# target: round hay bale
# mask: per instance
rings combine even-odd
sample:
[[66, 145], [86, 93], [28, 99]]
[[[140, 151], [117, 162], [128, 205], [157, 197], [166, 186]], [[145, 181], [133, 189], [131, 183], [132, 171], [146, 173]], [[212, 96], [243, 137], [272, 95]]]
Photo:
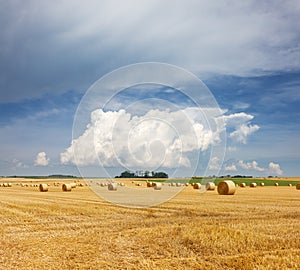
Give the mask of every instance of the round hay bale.
[[3, 183], [3, 187], [8, 187], [8, 183]]
[[147, 187], [152, 187], [152, 182], [147, 182]]
[[262, 181], [260, 184], [261, 187], [265, 186], [265, 185]]
[[300, 184], [299, 182], [296, 186], [296, 189], [299, 190], [300, 190]]
[[278, 186], [280, 185], [276, 182], [275, 184], [274, 182], [274, 186]]
[[117, 187], [118, 187], [117, 183], [109, 183], [108, 186], [108, 190], [111, 191], [117, 191]]
[[243, 188], [246, 187], [246, 183], [241, 183], [240, 186], [241, 187]]
[[3, 185], [4, 184], [0, 183], [0, 187], [3, 187]]
[[76, 186], [77, 186], [75, 182], [71, 183], [70, 184], [71, 188], [76, 188]]
[[206, 184], [205, 188], [206, 186], [206, 190], [210, 190], [211, 191], [215, 190], [216, 186], [215, 187], [215, 183], [211, 182], [210, 182], [206, 183]]
[[47, 184], [40, 184], [39, 187], [40, 192], [47, 192], [49, 187], [48, 186]]
[[293, 185], [290, 183], [287, 185], [290, 187]]
[[12, 187], [12, 183], [8, 183], [8, 187]]
[[199, 183], [194, 183], [193, 188], [196, 189], [201, 189], [201, 184]]
[[185, 183], [185, 186], [189, 186], [189, 183]]
[[154, 190], [161, 190], [162, 188], [162, 184], [160, 183], [155, 183]]
[[171, 185], [172, 186], [176, 186], [176, 184], [172, 182]]
[[177, 182], [176, 185], [177, 187], [181, 187], [182, 185], [182, 184]]
[[218, 188], [217, 189], [219, 194], [222, 195], [233, 195], [235, 193], [236, 189], [235, 183], [233, 181], [229, 180], [224, 180], [226, 181], [223, 181], [218, 184]]
[[251, 188], [254, 188], [258, 185], [254, 182], [252, 182], [250, 185]]
[[71, 185], [69, 184], [63, 184], [62, 187], [62, 191], [67, 192], [71, 191], [72, 189]]

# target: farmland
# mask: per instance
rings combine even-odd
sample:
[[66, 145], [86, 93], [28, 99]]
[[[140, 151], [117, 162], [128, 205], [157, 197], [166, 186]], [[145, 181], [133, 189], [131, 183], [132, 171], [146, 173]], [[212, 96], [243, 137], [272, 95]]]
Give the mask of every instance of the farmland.
[[[300, 179], [281, 179], [285, 185], [250, 188], [238, 188], [234, 196], [219, 196], [216, 190], [201, 193], [190, 186], [186, 187], [174, 198], [158, 206], [140, 209], [120, 207], [109, 203], [100, 198], [86, 186], [74, 188], [71, 192], [62, 192], [61, 186], [54, 186], [55, 179], [49, 180], [49, 192], [39, 192], [37, 187], [33, 187], [31, 183], [42, 183], [42, 179], [1, 179], [0, 182], [11, 182], [13, 187], [0, 187], [0, 264], [3, 269], [299, 269], [300, 243], [300, 190], [296, 190], [295, 183], [300, 183]], [[27, 187], [22, 187], [15, 182], [29, 183]], [[59, 182], [70, 183], [71, 179], [59, 180]], [[129, 185], [134, 185], [129, 179], [123, 181]], [[288, 187], [286, 183], [293, 183], [293, 187]], [[279, 182], [279, 178], [265, 181], [274, 181]]]

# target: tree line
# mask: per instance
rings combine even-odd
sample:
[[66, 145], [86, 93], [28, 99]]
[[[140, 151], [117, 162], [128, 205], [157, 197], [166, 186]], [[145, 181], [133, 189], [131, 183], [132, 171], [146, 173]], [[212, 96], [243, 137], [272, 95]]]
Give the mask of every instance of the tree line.
[[115, 176], [115, 178], [168, 178], [168, 174], [164, 172], [160, 172], [150, 171], [152, 172], [145, 170], [147, 171], [139, 171], [133, 172], [126, 170], [119, 175], [121, 176]]

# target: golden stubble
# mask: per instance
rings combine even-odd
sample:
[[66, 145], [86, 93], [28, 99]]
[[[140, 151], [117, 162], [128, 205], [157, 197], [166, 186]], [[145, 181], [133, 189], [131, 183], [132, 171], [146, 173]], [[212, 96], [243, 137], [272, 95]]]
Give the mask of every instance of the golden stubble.
[[[125, 208], [110, 204], [97, 196], [86, 186], [73, 188], [71, 192], [62, 192], [61, 185], [57, 186], [52, 185], [57, 181], [49, 182], [49, 192], [39, 192], [38, 187], [22, 187], [13, 182], [10, 188], [0, 187], [0, 264], [3, 269], [300, 269], [300, 243], [300, 191], [293, 187], [276, 187], [238, 188], [234, 195], [218, 195], [217, 190], [201, 193], [189, 186], [173, 199], [156, 207], [141, 209]], [[63, 182], [60, 178], [60, 183], [68, 183], [68, 179]]]

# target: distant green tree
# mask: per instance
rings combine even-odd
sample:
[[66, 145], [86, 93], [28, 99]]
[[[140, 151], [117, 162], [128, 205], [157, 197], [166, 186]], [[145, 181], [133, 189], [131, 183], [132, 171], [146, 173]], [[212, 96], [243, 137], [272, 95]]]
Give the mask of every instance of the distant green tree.
[[125, 171], [121, 173], [120, 178], [134, 178], [135, 176], [135, 174], [129, 171]]
[[153, 176], [153, 178], [168, 178], [168, 174], [164, 172], [155, 172]]

